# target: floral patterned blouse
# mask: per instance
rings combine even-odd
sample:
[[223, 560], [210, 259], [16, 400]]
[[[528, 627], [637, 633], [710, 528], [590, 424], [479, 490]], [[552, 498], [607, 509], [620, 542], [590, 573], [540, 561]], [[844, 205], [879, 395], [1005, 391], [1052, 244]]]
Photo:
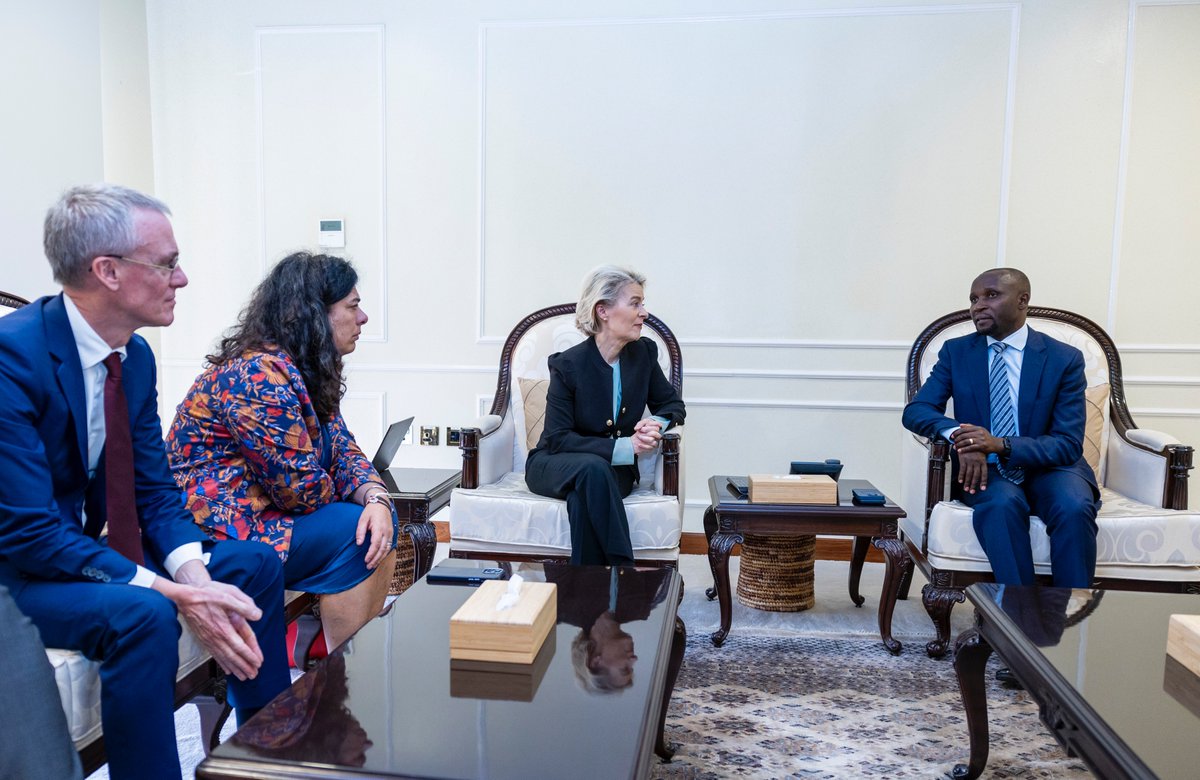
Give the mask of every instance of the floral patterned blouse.
[[[348, 431], [343, 417], [338, 413], [322, 428], [298, 368], [283, 351], [248, 351], [238, 359], [207, 368], [197, 379], [178, 409], [165, 441], [172, 472], [197, 523], [215, 539], [255, 540], [269, 544], [286, 560], [292, 532], [293, 516], [307, 514], [334, 501], [348, 500], [357, 488], [368, 482], [383, 483]], [[332, 451], [331, 468], [326, 470], [321, 463], [326, 434]]]

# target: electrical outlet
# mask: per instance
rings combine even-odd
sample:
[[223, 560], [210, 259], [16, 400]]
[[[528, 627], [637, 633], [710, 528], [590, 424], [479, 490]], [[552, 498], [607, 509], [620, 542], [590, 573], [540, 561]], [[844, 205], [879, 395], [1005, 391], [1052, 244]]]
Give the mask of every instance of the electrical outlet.
[[406, 432], [404, 437], [401, 443], [403, 445], [414, 445], [414, 427], [410, 426]]
[[431, 427], [420, 427], [420, 445], [438, 445], [440, 436], [439, 435], [440, 429], [436, 426]]
[[461, 443], [461, 428], [454, 428], [447, 426], [446, 429], [446, 446], [459, 446]]

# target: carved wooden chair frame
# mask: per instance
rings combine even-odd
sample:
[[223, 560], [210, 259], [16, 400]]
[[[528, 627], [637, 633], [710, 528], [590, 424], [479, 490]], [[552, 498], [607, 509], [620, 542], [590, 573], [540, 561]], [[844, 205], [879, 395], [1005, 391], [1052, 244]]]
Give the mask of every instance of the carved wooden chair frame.
[[[531, 328], [548, 319], [574, 315], [577, 304], [567, 303], [543, 308], [527, 316], [514, 327], [502, 347], [499, 363], [499, 371], [496, 389], [489, 414], [503, 418], [509, 411], [513, 353], [518, 343]], [[465, 489], [479, 488], [478, 450], [483, 433], [479, 427], [466, 427], [461, 432], [461, 448], [463, 460], [460, 488]], [[669, 380], [676, 391], [682, 395], [682, 354], [677, 338], [665, 323], [651, 313], [644, 322], [662, 341], [666, 348], [670, 366]], [[663, 461], [662, 494], [679, 497], [679, 458], [680, 436], [674, 433], [665, 433], [661, 445], [661, 457]], [[451, 550], [450, 557], [470, 559], [542, 562], [567, 562], [567, 556], [532, 556], [515, 553]], [[668, 565], [674, 566], [675, 562], [646, 560], [637, 563], [654, 566]]]
[[[923, 514], [924, 528], [920, 541], [905, 537], [904, 541], [910, 557], [909, 569], [901, 583], [901, 598], [906, 597], [911, 578], [911, 567], [914, 561], [928, 581], [922, 591], [922, 602], [934, 623], [937, 635], [925, 648], [931, 657], [941, 657], [948, 650], [950, 635], [950, 614], [954, 604], [965, 601], [965, 588], [974, 582], [994, 582], [992, 573], [937, 568], [928, 561], [926, 546], [931, 512], [946, 494], [947, 466], [950, 453], [948, 441], [937, 439], [929, 442], [917, 437], [928, 450]], [[1161, 506], [1168, 509], [1186, 509], [1188, 505], [1188, 472], [1192, 467], [1193, 447], [1180, 444], [1169, 445], [1158, 451], [1130, 439], [1128, 432], [1137, 428], [1129, 412], [1124, 392], [1120, 356], [1113, 341], [1099, 325], [1078, 314], [1054, 308], [1030, 307], [1027, 316], [1031, 319], [1047, 319], [1074, 326], [1096, 341], [1104, 353], [1109, 369], [1110, 396], [1108, 405], [1111, 434], [1119, 436], [1131, 446], [1165, 458], [1167, 466]], [[927, 349], [935, 337], [947, 328], [970, 319], [969, 311], [965, 309], [949, 314], [933, 322], [918, 336], [909, 354], [906, 371], [906, 401], [912, 401], [921, 386], [920, 366]], [[1170, 592], [1200, 592], [1200, 582], [1161, 581], [1097, 578], [1092, 587], [1107, 589]], [[1050, 578], [1039, 576], [1039, 582], [1050, 584]]]

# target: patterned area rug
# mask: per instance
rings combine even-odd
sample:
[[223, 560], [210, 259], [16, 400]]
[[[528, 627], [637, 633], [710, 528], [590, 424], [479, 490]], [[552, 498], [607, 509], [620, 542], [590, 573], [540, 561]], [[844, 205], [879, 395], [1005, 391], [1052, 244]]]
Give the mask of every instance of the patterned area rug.
[[[689, 635], [686, 655], [667, 718], [667, 738], [678, 750], [671, 764], [655, 764], [652, 778], [770, 777], [775, 778], [920, 778], [943, 777], [968, 755], [966, 723], [951, 662], [930, 659], [914, 645], [897, 658], [885, 653], [877, 639], [747, 635], [734, 632], [721, 648], [714, 648], [706, 634]], [[988, 670], [991, 747], [984, 778], [1090, 778], [1083, 762], [1068, 758], [1038, 719], [1036, 704], [1022, 691], [1009, 690], [994, 682], [995, 656]]]

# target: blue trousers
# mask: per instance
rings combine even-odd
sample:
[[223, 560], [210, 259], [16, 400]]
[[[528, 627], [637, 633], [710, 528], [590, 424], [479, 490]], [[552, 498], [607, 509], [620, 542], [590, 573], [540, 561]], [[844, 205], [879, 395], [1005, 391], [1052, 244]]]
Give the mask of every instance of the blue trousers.
[[569, 452], [551, 454], [540, 450], [526, 464], [526, 482], [530, 490], [537, 494], [566, 501], [571, 529], [572, 551], [571, 564], [621, 565], [634, 563], [628, 521], [622, 500], [633, 490], [633, 469], [614, 469], [608, 461], [596, 454]]
[[[101, 714], [110, 775], [115, 780], [181, 778], [174, 726], [174, 699], [180, 629], [175, 604], [153, 589], [109, 583], [40, 581], [30, 580], [13, 597], [19, 607], [38, 628], [47, 647], [80, 650], [86, 657], [100, 662]], [[207, 568], [214, 579], [238, 587], [258, 604], [264, 616], [252, 625], [265, 659], [255, 679], [242, 682], [229, 676], [229, 702], [236, 708], [261, 708], [291, 683], [286, 660], [282, 565], [274, 549], [257, 542], [225, 541], [203, 545], [212, 556]]]
[[1027, 473], [1022, 485], [1017, 485], [1002, 477], [994, 466], [989, 467], [987, 490], [973, 494], [962, 494], [961, 500], [973, 509], [973, 523], [976, 534], [990, 562], [996, 582], [1003, 584], [1034, 585], [1034, 568], [1029, 532], [1029, 517], [1034, 514], [1044, 521], [1050, 539], [1052, 581], [1056, 587], [1090, 587], [1095, 574], [1097, 526], [1095, 520], [1100, 503], [1092, 485], [1073, 472], [1050, 470]]

